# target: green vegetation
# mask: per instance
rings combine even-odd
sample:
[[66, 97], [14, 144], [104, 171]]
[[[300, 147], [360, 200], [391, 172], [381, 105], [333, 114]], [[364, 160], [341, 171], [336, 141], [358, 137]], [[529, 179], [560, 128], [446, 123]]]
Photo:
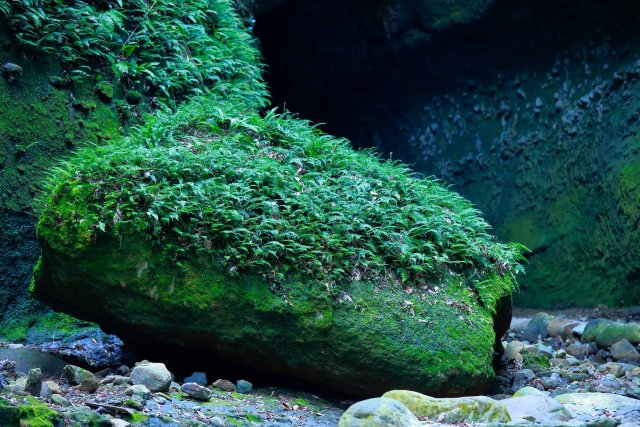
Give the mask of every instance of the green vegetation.
[[211, 92], [240, 99], [255, 106], [264, 106], [265, 88], [261, 81], [258, 54], [235, 12], [231, 2], [226, 0], [186, 0], [179, 3], [166, 0], [107, 0], [98, 2], [65, 0], [44, 2], [25, 0], [16, 1], [0, 0], [0, 19], [4, 17], [13, 35], [25, 51], [35, 55], [46, 53], [57, 57], [65, 66], [70, 80], [74, 81], [95, 75], [96, 68], [107, 70], [121, 83], [124, 89], [144, 92], [150, 98], [158, 97], [170, 100]]
[[19, 397], [17, 405], [13, 406], [9, 404], [6, 400], [0, 399], [0, 422], [5, 426], [19, 425], [14, 423], [18, 422], [21, 427], [43, 427], [62, 426], [63, 422], [63, 417], [57, 412], [47, 407], [48, 406], [32, 397]]
[[[336, 283], [353, 280], [377, 279], [417, 286], [439, 281], [446, 275], [461, 275], [478, 281], [490, 274], [514, 276], [520, 270], [518, 246], [499, 244], [486, 232], [488, 227], [470, 203], [433, 180], [415, 178], [406, 167], [390, 161], [382, 162], [370, 152], [355, 152], [345, 141], [324, 134], [304, 121], [270, 112], [263, 117], [245, 107], [204, 97], [181, 107], [176, 114], [159, 114], [131, 136], [117, 143], [83, 150], [54, 171], [38, 228], [39, 238], [79, 255], [107, 232], [118, 235], [143, 233], [149, 241], [173, 253], [175, 264], [194, 253], [206, 254], [233, 273], [249, 270], [265, 274], [273, 284], [282, 282], [290, 271], [324, 281], [329, 289]], [[477, 286], [481, 299], [493, 301], [512, 290], [501, 288], [496, 296], [492, 287]]]

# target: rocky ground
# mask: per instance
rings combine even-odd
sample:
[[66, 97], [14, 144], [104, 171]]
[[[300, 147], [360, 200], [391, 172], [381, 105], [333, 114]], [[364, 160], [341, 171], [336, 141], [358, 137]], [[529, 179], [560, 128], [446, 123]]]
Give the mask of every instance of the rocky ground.
[[287, 426], [417, 426], [485, 424], [490, 425], [516, 425], [640, 427], [640, 337], [639, 308], [611, 309], [602, 308], [541, 313], [531, 310], [516, 311], [510, 330], [504, 339], [505, 353], [501, 360], [495, 383], [487, 396], [456, 399], [433, 399], [413, 392], [391, 391], [383, 397], [356, 403], [321, 398], [310, 394], [275, 388], [255, 388], [247, 381], [209, 380], [204, 373], [197, 373], [178, 382], [162, 363], [140, 362], [131, 367], [123, 365], [93, 373], [36, 350], [14, 345], [5, 345], [0, 350], [0, 426], [249, 426], [254, 425]]

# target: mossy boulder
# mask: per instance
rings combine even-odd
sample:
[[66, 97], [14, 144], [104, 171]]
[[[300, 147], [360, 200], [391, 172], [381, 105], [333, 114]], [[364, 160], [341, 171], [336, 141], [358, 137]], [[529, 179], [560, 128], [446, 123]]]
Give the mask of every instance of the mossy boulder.
[[357, 395], [375, 395], [392, 388], [410, 388], [434, 395], [455, 395], [486, 391], [493, 377], [492, 361], [495, 337], [493, 318], [499, 301], [510, 297], [519, 254], [516, 248], [498, 243], [486, 233], [487, 226], [470, 204], [435, 181], [414, 178], [403, 166], [352, 150], [345, 141], [325, 135], [302, 121], [268, 112], [265, 117], [212, 97], [181, 105], [177, 113], [159, 115], [137, 133], [119, 143], [82, 151], [52, 178], [49, 196], [37, 229], [44, 253], [35, 280], [37, 294], [55, 306], [141, 341], [149, 338], [225, 356], [266, 373], [297, 378]]
[[507, 408], [498, 401], [485, 396], [479, 396], [456, 398], [435, 398], [411, 391], [405, 390], [394, 390], [386, 393], [382, 396], [401, 402], [418, 418], [426, 418], [446, 423], [487, 423], [491, 422], [502, 423], [507, 423], [511, 421]]
[[399, 401], [392, 399], [383, 397], [368, 399], [357, 403], [348, 408], [339, 420], [338, 427], [417, 427], [421, 425], [418, 419]]

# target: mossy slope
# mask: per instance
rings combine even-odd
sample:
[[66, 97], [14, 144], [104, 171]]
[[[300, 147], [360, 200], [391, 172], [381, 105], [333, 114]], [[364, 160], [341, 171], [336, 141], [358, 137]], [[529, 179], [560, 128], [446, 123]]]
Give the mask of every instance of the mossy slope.
[[355, 394], [373, 395], [391, 387], [410, 388], [437, 395], [481, 392], [490, 384], [495, 336], [492, 317], [497, 301], [511, 294], [513, 277], [519, 269], [517, 248], [498, 243], [486, 233], [487, 226], [470, 204], [438, 183], [414, 178], [404, 166], [381, 161], [370, 153], [353, 151], [344, 141], [324, 135], [303, 121], [270, 113], [264, 116], [217, 98], [202, 98], [181, 106], [175, 114], [160, 114], [128, 139], [79, 153], [55, 172], [37, 231], [43, 247], [42, 265], [36, 277], [36, 292], [53, 304], [139, 339], [151, 336], [169, 342], [234, 357], [237, 361], [273, 374], [296, 377]]

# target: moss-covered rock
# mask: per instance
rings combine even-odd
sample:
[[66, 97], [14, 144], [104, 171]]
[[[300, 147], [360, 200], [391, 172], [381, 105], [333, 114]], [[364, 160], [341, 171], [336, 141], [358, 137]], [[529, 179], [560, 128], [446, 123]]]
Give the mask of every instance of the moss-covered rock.
[[353, 151], [345, 142], [319, 133], [304, 122], [270, 113], [265, 117], [215, 99], [205, 98], [180, 107], [176, 114], [160, 115], [133, 137], [96, 149], [82, 151], [51, 182], [52, 188], [37, 230], [44, 252], [35, 283], [39, 295], [57, 306], [137, 339], [150, 338], [224, 355], [266, 373], [295, 377], [359, 395], [372, 395], [394, 388], [410, 388], [439, 396], [485, 391], [493, 377], [492, 362], [495, 336], [492, 319], [498, 301], [510, 295], [513, 275], [519, 270], [517, 249], [497, 243], [486, 232], [486, 225], [468, 203], [436, 182], [414, 178], [404, 167]]
[[392, 399], [383, 397], [364, 400], [353, 405], [341, 416], [338, 426], [341, 427], [417, 427], [421, 425], [418, 419], [399, 401]]
[[430, 419], [445, 423], [507, 423], [511, 421], [507, 408], [498, 401], [485, 396], [454, 398], [435, 398], [411, 391], [405, 390], [394, 390], [386, 393], [382, 396], [402, 402], [416, 417]]

